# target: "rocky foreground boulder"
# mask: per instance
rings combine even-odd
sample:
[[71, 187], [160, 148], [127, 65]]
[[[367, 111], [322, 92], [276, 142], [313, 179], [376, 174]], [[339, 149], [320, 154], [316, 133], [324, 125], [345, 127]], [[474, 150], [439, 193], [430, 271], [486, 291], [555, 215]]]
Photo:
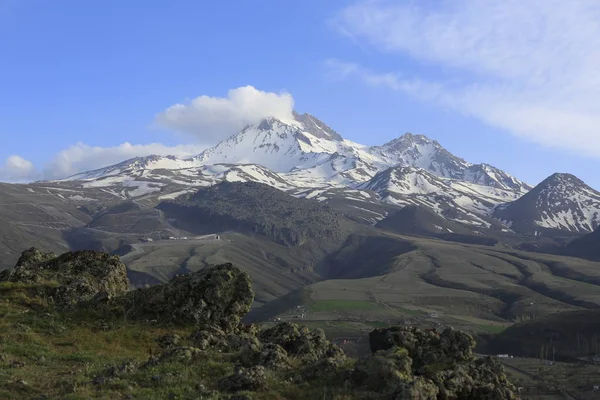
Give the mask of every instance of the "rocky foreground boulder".
[[120, 300], [128, 319], [137, 319], [156, 320], [162, 323], [191, 324], [208, 327], [213, 327], [228, 332], [236, 328], [239, 324], [241, 318], [248, 313], [254, 298], [250, 276], [230, 263], [226, 263], [202, 270], [192, 274], [175, 276], [168, 284], [159, 285], [130, 292]]
[[92, 251], [84, 251], [68, 252], [59, 256], [52, 253], [44, 253], [35, 248], [31, 248], [23, 252], [14, 269], [0, 272], [0, 282], [10, 282], [34, 285], [39, 295], [44, 297], [49, 304], [60, 307], [72, 306], [82, 302], [101, 301], [118, 297], [126, 294], [129, 289], [129, 283], [125, 266], [118, 257], [104, 253]]
[[440, 333], [433, 329], [425, 330], [404, 326], [396, 326], [389, 328], [376, 329], [370, 333], [370, 345], [372, 354], [358, 361], [352, 373], [353, 382], [359, 386], [385, 393], [395, 400], [406, 399], [509, 400], [516, 399], [516, 389], [508, 380], [501, 365], [491, 357], [477, 358], [472, 354], [476, 343], [471, 336], [463, 332], [447, 329]]
[[230, 332], [237, 328], [241, 319], [249, 310], [254, 298], [251, 282], [249, 275], [229, 263], [215, 266], [188, 275], [176, 276], [166, 284], [130, 291], [126, 267], [117, 256], [95, 251], [84, 251], [68, 252], [59, 256], [32, 248], [23, 252], [14, 269], [0, 272], [0, 282], [13, 282], [30, 286], [35, 297], [42, 299], [48, 305], [59, 307], [89, 306], [91, 304], [96, 311], [116, 312], [128, 320], [156, 321], [162, 324], [196, 325], [207, 331]]
[[[35, 297], [47, 297], [46, 305], [80, 307], [80, 312], [93, 311], [92, 317], [111, 318], [125, 330], [142, 322], [144, 331], [155, 329], [161, 334], [152, 339], [158, 349], [144, 362], [140, 357], [135, 361], [127, 360], [108, 366], [87, 381], [99, 388], [126, 387], [132, 390], [172, 385], [184, 378], [192, 381], [198, 398], [253, 398], [255, 393], [277, 393], [283, 395], [302, 391], [304, 398], [325, 398], [324, 393], [340, 393], [344, 399], [397, 400], [516, 400], [515, 388], [508, 380], [501, 365], [495, 359], [476, 357], [473, 353], [475, 342], [471, 336], [463, 332], [447, 329], [441, 332], [404, 326], [375, 329], [369, 336], [371, 354], [358, 360], [349, 359], [341, 349], [327, 340], [324, 331], [285, 322], [263, 329], [256, 325], [243, 325], [240, 320], [249, 310], [254, 298], [249, 275], [230, 264], [217, 265], [188, 275], [175, 277], [168, 283], [144, 289], [130, 291], [125, 267], [118, 257], [91, 251], [71, 252], [58, 256], [31, 249], [24, 252], [15, 269], [0, 273], [0, 282], [14, 282], [28, 288], [37, 288], [32, 292]], [[202, 373], [208, 388], [196, 381], [196, 373]], [[54, 317], [44, 310], [45, 319]], [[3, 290], [20, 286], [9, 284]], [[167, 327], [173, 328], [175, 332], [164, 332]]]
[[400, 326], [396, 326], [388, 328], [376, 329], [369, 334], [370, 349], [374, 353], [396, 347], [405, 349], [412, 360], [413, 368], [417, 370], [429, 368], [433, 365], [450, 367], [457, 364], [471, 361], [473, 357], [473, 350], [476, 344], [475, 340], [468, 334], [448, 328], [440, 333], [434, 329], [424, 330], [412, 327]]

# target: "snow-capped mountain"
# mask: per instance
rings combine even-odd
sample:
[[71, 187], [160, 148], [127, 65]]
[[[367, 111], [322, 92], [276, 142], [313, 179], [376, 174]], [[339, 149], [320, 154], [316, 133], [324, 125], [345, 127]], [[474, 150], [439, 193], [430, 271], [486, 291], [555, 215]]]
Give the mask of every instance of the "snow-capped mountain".
[[156, 170], [179, 170], [203, 165], [192, 160], [186, 160], [180, 159], [174, 156], [165, 156], [149, 155], [149, 156], [133, 158], [114, 165], [98, 169], [77, 174], [64, 179], [63, 181], [76, 180], [89, 180], [105, 178], [113, 176], [125, 175], [134, 176], [142, 176], [144, 172]]
[[490, 186], [522, 193], [526, 193], [532, 187], [492, 166], [485, 164], [472, 164], [450, 153], [437, 142], [422, 135], [415, 135], [407, 133], [402, 136], [387, 143], [382, 146], [376, 146], [369, 149], [370, 153], [377, 155], [387, 165], [411, 166], [421, 168], [439, 177], [460, 180], [486, 186]]
[[301, 186], [323, 184], [351, 185], [363, 183], [379, 172], [393, 166], [410, 166], [420, 168], [442, 178], [457, 179], [481, 185], [514, 191], [521, 194], [529, 190], [530, 186], [494, 167], [484, 164], [472, 164], [451, 154], [437, 142], [422, 135], [405, 134], [381, 146], [365, 146], [345, 139], [323, 122], [308, 114], [295, 114], [295, 122], [285, 123], [273, 118], [265, 119], [259, 124], [249, 126], [191, 159], [181, 160], [171, 156], [165, 157], [152, 156], [133, 159], [113, 166], [76, 175], [67, 179], [97, 179], [120, 174], [139, 175], [140, 171], [157, 170], [181, 170], [216, 164], [253, 164], [260, 165], [276, 173], [285, 174]]
[[392, 167], [379, 173], [374, 177], [360, 186], [361, 188], [373, 191], [379, 194], [383, 202], [400, 206], [413, 205], [425, 206], [445, 218], [459, 222], [477, 226], [491, 227], [491, 222], [487, 215], [500, 202], [517, 198], [517, 193], [505, 190], [492, 188], [446, 178], [441, 178], [423, 169], [414, 167]]
[[529, 232], [546, 229], [556, 229], [574, 232], [590, 232], [600, 226], [600, 192], [591, 188], [578, 178], [570, 174], [556, 173], [546, 179], [529, 192], [513, 202], [499, 206], [494, 210], [493, 215], [509, 224], [514, 230]]
[[[338, 201], [345, 197], [356, 208], [371, 212], [376, 202], [398, 207], [413, 204], [425, 206], [447, 219], [477, 227], [489, 227], [498, 223], [490, 218], [492, 214], [514, 226], [510, 211], [519, 207], [505, 205], [518, 199], [530, 190], [531, 186], [488, 164], [474, 164], [452, 154], [435, 141], [425, 136], [407, 133], [380, 146], [367, 146], [347, 140], [313, 115], [295, 113], [293, 122], [285, 122], [272, 118], [249, 126], [191, 159], [181, 159], [171, 156], [157, 156], [139, 157], [108, 167], [75, 175], [64, 180], [84, 188], [97, 187], [123, 198], [150, 196], [161, 199], [170, 198], [223, 181], [252, 181], [265, 183], [300, 197], [314, 196], [319, 201]], [[563, 214], [539, 214], [540, 225], [562, 229], [584, 231], [594, 227], [594, 217], [585, 217], [577, 223], [562, 223]], [[587, 216], [599, 204], [582, 199], [592, 192], [582, 192], [580, 202], [587, 207], [582, 213]], [[382, 211], [378, 209], [373, 216], [373, 221], [383, 218]], [[363, 193], [355, 199], [355, 193]]]

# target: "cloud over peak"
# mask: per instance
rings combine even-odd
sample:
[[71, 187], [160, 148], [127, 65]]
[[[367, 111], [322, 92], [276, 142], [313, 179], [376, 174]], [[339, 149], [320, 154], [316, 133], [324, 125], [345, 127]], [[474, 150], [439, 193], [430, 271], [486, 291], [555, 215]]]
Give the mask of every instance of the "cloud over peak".
[[[398, 55], [398, 67], [393, 71], [373, 71], [360, 65], [330, 60], [329, 67], [348, 76], [358, 77], [370, 85], [383, 86], [450, 108], [537, 143], [594, 156], [600, 156], [600, 74], [600, 2], [584, 0], [533, 0], [526, 2], [515, 0], [461, 0], [431, 4], [427, 2], [397, 2], [367, 0], [356, 3], [341, 10], [333, 21], [340, 32], [383, 53]], [[407, 59], [427, 67], [427, 75], [413, 68], [405, 69]]]
[[17, 155], [10, 155], [5, 161], [3, 166], [0, 166], [0, 180], [5, 181], [14, 181], [18, 182], [31, 180], [36, 178], [37, 174], [35, 167], [31, 162]]
[[144, 144], [132, 144], [128, 142], [109, 147], [94, 146], [79, 142], [60, 151], [39, 171], [32, 163], [18, 156], [12, 156], [7, 159], [4, 166], [0, 168], [0, 181], [29, 181], [39, 179], [61, 179], [82, 172], [109, 166], [131, 158], [152, 155], [171, 155], [181, 158], [188, 158], [200, 153], [211, 145], [234, 134], [249, 124], [258, 123], [265, 118], [274, 117], [287, 122], [294, 122], [292, 95], [284, 92], [278, 93], [261, 91], [251, 86], [246, 86], [230, 90], [226, 98], [211, 97], [204, 95], [197, 97], [187, 104], [177, 104], [168, 108], [156, 116], [156, 123], [171, 130], [183, 132], [193, 136], [197, 144], [189, 144], [169, 146], [158, 143]]
[[58, 152], [44, 169], [43, 175], [45, 179], [59, 179], [74, 175], [80, 172], [92, 170], [115, 164], [131, 158], [153, 155], [160, 155], [164, 156], [171, 155], [182, 158], [187, 158], [198, 154], [206, 148], [206, 146], [200, 145], [186, 145], [168, 146], [158, 143], [145, 144], [141, 145], [131, 144], [126, 142], [117, 146], [107, 147], [92, 146], [82, 143], [78, 143]]
[[255, 124], [268, 117], [274, 117], [284, 121], [294, 121], [293, 112], [294, 102], [292, 96], [286, 92], [278, 93], [261, 91], [250, 85], [229, 90], [227, 97], [212, 97], [204, 95], [198, 97], [185, 104], [176, 104], [168, 108], [156, 116], [156, 122], [165, 128], [190, 134], [199, 139], [204, 143], [210, 143], [224, 139], [242, 129], [249, 124]]

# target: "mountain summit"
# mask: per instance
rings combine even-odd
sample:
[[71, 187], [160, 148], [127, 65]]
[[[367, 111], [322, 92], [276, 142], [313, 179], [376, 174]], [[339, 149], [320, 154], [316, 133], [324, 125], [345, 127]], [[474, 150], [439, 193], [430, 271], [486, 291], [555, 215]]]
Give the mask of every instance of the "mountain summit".
[[[556, 229], [577, 232], [589, 232], [599, 225], [600, 194], [572, 175], [556, 173], [534, 188], [503, 171], [488, 164], [474, 164], [453, 154], [436, 141], [423, 135], [406, 133], [382, 145], [366, 146], [343, 138], [339, 133], [311, 114], [294, 113], [294, 121], [284, 121], [269, 117], [256, 124], [248, 126], [189, 160], [170, 156], [151, 156], [134, 158], [112, 166], [76, 175], [66, 180], [83, 187], [103, 187], [105, 192], [124, 199], [154, 196], [160, 199], [170, 199], [223, 181], [264, 183], [298, 197], [314, 197], [319, 201], [328, 201], [331, 197], [342, 196], [345, 201], [376, 202], [398, 207], [410, 205], [427, 207], [442, 217], [468, 226], [475, 234], [480, 229], [510, 229], [530, 233], [540, 229]], [[352, 206], [364, 210], [367, 205]], [[490, 216], [503, 221], [503, 225]]]
[[472, 164], [450, 153], [437, 142], [425, 136], [407, 133], [380, 146], [365, 146], [345, 139], [333, 129], [317, 118], [309, 114], [294, 113], [294, 122], [283, 122], [275, 118], [267, 118], [257, 124], [247, 126], [239, 132], [190, 159], [183, 160], [172, 157], [151, 156], [132, 159], [113, 166], [75, 175], [68, 180], [81, 180], [97, 179], [123, 174], [139, 176], [157, 169], [178, 171], [218, 164], [237, 165], [252, 164], [266, 168], [275, 173], [289, 174], [292, 185], [302, 182], [299, 186], [331, 184], [344, 185], [358, 185], [372, 178], [379, 172], [391, 167], [413, 167], [422, 169], [438, 177], [459, 180], [522, 194], [529, 190], [530, 186], [496, 168], [483, 164]]
[[512, 229], [519, 231], [532, 231], [538, 229], [557, 229], [578, 232], [591, 232], [600, 225], [600, 193], [587, 185], [574, 175], [563, 173], [556, 173], [547, 178], [526, 194], [514, 202], [500, 206], [494, 211], [493, 215], [511, 225]]

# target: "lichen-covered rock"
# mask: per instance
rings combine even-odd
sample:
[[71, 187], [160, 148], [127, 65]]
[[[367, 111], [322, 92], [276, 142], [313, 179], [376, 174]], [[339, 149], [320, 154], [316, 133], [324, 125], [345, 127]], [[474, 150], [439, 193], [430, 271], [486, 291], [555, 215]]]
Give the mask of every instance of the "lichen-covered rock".
[[364, 387], [372, 391], [388, 393], [393, 392], [406, 385], [410, 384], [414, 378], [412, 368], [412, 361], [408, 354], [407, 350], [399, 347], [395, 347], [385, 350], [381, 350], [358, 361], [352, 374], [352, 380], [359, 386]]
[[[454, 374], [455, 381], [452, 386], [459, 399], [470, 400], [512, 400], [517, 399], [516, 392], [516, 388], [508, 379], [501, 364], [496, 360], [490, 357], [486, 357], [477, 360], [467, 365], [465, 369], [461, 371], [463, 375], [458, 374]], [[443, 387], [447, 390], [451, 386], [447, 379]]]
[[49, 261], [57, 257], [56, 253], [48, 252], [50, 253], [45, 253], [39, 250], [34, 247], [24, 250], [18, 260], [15, 268], [24, 271], [31, 270], [35, 268], [41, 264]]
[[263, 343], [271, 343], [280, 345], [287, 352], [290, 357], [297, 357], [301, 359], [305, 362], [313, 362], [323, 358], [343, 358], [344, 354], [342, 350], [328, 341], [322, 329], [311, 330], [306, 326], [299, 326], [295, 324], [287, 322], [283, 322], [273, 327], [262, 331], [259, 335], [259, 340]]
[[374, 353], [380, 350], [385, 350], [397, 346], [406, 349], [413, 362], [413, 367], [417, 370], [424, 368], [444, 368], [472, 360], [473, 356], [472, 350], [475, 345], [475, 340], [468, 334], [448, 328], [441, 333], [433, 329], [423, 330], [417, 328], [404, 326], [395, 326], [395, 327], [376, 329], [370, 333], [369, 337], [371, 350]]
[[58, 256], [51, 253], [43, 253], [33, 247], [23, 252], [15, 267], [0, 274], [0, 281], [6, 281], [30, 284], [38, 284], [38, 294], [46, 297], [49, 303], [60, 307], [69, 306], [88, 301], [104, 301], [124, 295], [129, 289], [126, 268], [119, 258], [105, 253], [92, 251], [84, 251], [68, 252]]
[[475, 342], [471, 336], [463, 332], [446, 329], [441, 334], [433, 330], [425, 330], [409, 327], [393, 327], [373, 331], [370, 336], [371, 349], [373, 354], [359, 361], [356, 365], [352, 377], [355, 384], [388, 395], [397, 400], [404, 399], [509, 400], [516, 399], [516, 389], [508, 380], [501, 365], [492, 358], [476, 359], [472, 352]]
[[267, 379], [265, 373], [265, 368], [261, 366], [257, 366], [250, 368], [240, 368], [235, 371], [234, 374], [225, 378], [219, 382], [219, 389], [226, 392], [251, 391], [261, 391], [266, 389], [267, 385]]
[[194, 345], [198, 348], [204, 350], [223, 350], [227, 349], [228, 345], [227, 335], [224, 331], [217, 327], [213, 326], [206, 326], [193, 332], [189, 338]]
[[192, 347], [175, 347], [164, 352], [159, 358], [158, 362], [188, 362], [193, 360], [199, 356], [203, 353], [200, 349]]
[[168, 349], [172, 348], [176, 346], [180, 343], [181, 339], [181, 337], [177, 334], [171, 333], [173, 334], [168, 334], [161, 336], [156, 339], [156, 341], [160, 347], [164, 349]]
[[287, 352], [280, 346], [276, 344], [268, 343], [267, 344], [255, 346], [256, 345], [248, 345], [243, 347], [240, 353], [240, 359], [243, 364], [247, 366], [262, 366], [268, 369], [281, 370], [288, 369], [290, 366], [290, 361]]
[[121, 364], [117, 365], [111, 365], [107, 366], [103, 374], [104, 377], [115, 377], [126, 374], [135, 372], [138, 368], [138, 366], [135, 362], [131, 361], [126, 361]]
[[345, 360], [340, 358], [329, 357], [317, 361], [308, 365], [300, 370], [300, 375], [304, 380], [308, 381], [327, 378], [327, 377], [332, 378], [339, 374], [342, 370], [343, 365]]
[[188, 324], [192, 323], [202, 327], [213, 326], [227, 332], [234, 330], [238, 325], [241, 319], [249, 310], [254, 298], [249, 275], [228, 263], [208, 268], [188, 275], [175, 276], [169, 283], [131, 292], [121, 300], [128, 319], [139, 319], [156, 320], [162, 323]]
[[436, 400], [440, 398], [438, 395], [439, 393], [438, 387], [432, 382], [417, 376], [412, 382], [401, 385], [391, 396], [394, 400]]
[[192, 333], [189, 338], [194, 345], [203, 350], [219, 350], [225, 352], [236, 352], [246, 347], [258, 348], [260, 343], [255, 335], [249, 331], [238, 327], [232, 331], [226, 332], [219, 328], [214, 326], [205, 326]]

